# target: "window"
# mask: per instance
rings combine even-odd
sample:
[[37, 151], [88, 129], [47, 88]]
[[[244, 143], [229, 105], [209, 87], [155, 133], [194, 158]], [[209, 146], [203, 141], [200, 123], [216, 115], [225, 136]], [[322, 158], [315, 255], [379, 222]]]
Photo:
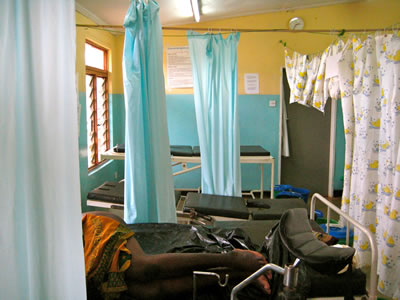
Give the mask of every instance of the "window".
[[108, 65], [107, 50], [86, 40], [85, 49], [86, 81], [86, 95], [87, 129], [88, 161], [89, 170], [94, 168], [102, 162], [100, 159], [100, 153], [109, 150], [109, 121], [108, 88]]

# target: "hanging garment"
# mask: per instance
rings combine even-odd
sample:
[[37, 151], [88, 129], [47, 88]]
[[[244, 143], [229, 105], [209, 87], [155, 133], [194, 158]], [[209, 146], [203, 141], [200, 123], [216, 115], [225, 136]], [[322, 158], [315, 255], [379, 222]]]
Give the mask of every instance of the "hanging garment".
[[125, 18], [125, 40], [123, 58], [123, 74], [124, 82], [126, 122], [125, 127], [125, 189], [124, 196], [125, 200], [124, 219], [128, 223], [163, 222], [176, 222], [176, 215], [169, 144], [168, 129], [166, 115], [166, 103], [163, 70], [162, 43], [162, 34], [158, 11], [160, 6], [154, 1], [148, 1], [148, 5], [141, 0], [133, 0]]
[[201, 35], [191, 31], [187, 33], [193, 69], [194, 93], [197, 125], [201, 155], [202, 193], [235, 196], [241, 196], [240, 148], [239, 125], [237, 107], [237, 49], [240, 33], [230, 34], [225, 40], [220, 33], [216, 35], [210, 34]]
[[75, 85], [75, 56], [76, 50], [74, 0], [58, 1], [37, 0], [29, 1], [1, 0], [0, 5], [0, 63], [2, 70], [0, 74], [0, 166], [1, 173], [0, 184], [0, 291], [2, 299], [86, 299], [85, 272], [82, 237], [79, 171], [77, 100]]
[[[342, 205], [342, 209], [376, 235], [379, 259], [378, 258], [379, 291], [389, 297], [400, 298], [400, 262], [397, 257], [400, 250], [400, 219], [398, 215], [400, 208], [400, 155], [399, 151], [400, 129], [400, 63], [400, 37], [396, 34], [371, 36], [363, 41], [355, 38], [347, 45], [342, 53], [339, 63], [339, 79], [341, 92], [346, 144], [344, 186]], [[362, 265], [366, 265], [370, 259], [371, 251], [367, 238], [360, 231], [355, 230], [354, 236], [355, 246], [360, 256]]]
[[345, 45], [341, 40], [334, 44], [328, 47], [325, 51], [320, 54], [308, 55], [303, 55], [295, 52], [290, 56], [287, 49], [285, 49], [285, 65], [287, 77], [290, 88], [290, 103], [298, 103], [307, 106], [311, 106], [324, 113], [325, 106], [328, 99], [329, 98], [336, 100], [340, 98], [340, 94], [338, 78], [337, 76], [329, 78], [326, 78], [326, 70], [327, 60], [330, 56], [337, 55]]
[[307, 69], [307, 55], [302, 55], [296, 52], [294, 52], [292, 57], [289, 56], [287, 48], [285, 50], [285, 65], [287, 77], [290, 89], [290, 94], [289, 103], [301, 102], [302, 104], [307, 105], [307, 101], [303, 101], [303, 94], [309, 94], [306, 90], [305, 92]]
[[[340, 93], [339, 78], [337, 74], [335, 75], [337, 76], [330, 77], [326, 76], [325, 81], [324, 94], [325, 104], [327, 100], [329, 97], [333, 100], [339, 100], [340, 98]], [[332, 56], [340, 56], [340, 54], [345, 46], [345, 44], [341, 39], [337, 42], [329, 47], [329, 53], [327, 59], [328, 59]]]

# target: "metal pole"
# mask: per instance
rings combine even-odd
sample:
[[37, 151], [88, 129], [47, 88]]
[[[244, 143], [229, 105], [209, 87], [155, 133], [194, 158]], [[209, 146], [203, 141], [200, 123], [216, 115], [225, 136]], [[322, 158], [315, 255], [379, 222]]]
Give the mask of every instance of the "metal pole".
[[235, 300], [236, 298], [236, 294], [242, 289], [249, 284], [256, 278], [260, 276], [266, 272], [266, 271], [271, 270], [276, 272], [282, 275], [284, 275], [285, 269], [281, 267], [274, 264], [267, 264], [254, 273], [252, 274], [237, 285], [232, 289], [230, 300]]
[[369, 240], [370, 245], [371, 249], [371, 261], [370, 280], [369, 299], [373, 300], [377, 299], [377, 247], [376, 242], [372, 234], [364, 226], [354, 219], [345, 213], [339, 208], [333, 204], [328, 200], [316, 192], [311, 199], [311, 206], [310, 204], [311, 209], [310, 214], [312, 220], [313, 218], [315, 207], [315, 203], [317, 199], [324, 203], [324, 204], [328, 206], [328, 209], [331, 209], [337, 213], [365, 234]]

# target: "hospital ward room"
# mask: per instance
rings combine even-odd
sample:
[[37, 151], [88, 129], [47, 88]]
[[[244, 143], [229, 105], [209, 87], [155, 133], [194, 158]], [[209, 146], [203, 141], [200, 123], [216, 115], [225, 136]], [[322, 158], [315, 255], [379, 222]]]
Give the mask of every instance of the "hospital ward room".
[[103, 299], [142, 300], [152, 299], [237, 300], [257, 299], [301, 300], [342, 299], [369, 300], [400, 299], [400, 0], [122, 0], [0, 0], [0, 172], [0, 300], [99, 300]]

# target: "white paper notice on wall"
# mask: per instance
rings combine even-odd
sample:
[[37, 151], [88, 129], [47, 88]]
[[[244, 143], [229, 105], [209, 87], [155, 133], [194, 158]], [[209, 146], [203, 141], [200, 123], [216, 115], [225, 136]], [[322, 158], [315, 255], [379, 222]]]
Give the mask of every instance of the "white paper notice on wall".
[[183, 46], [181, 47], [171, 47], [167, 48], [167, 82], [168, 88], [189, 88], [193, 87], [192, 68], [190, 57], [189, 46]]
[[325, 79], [328, 79], [339, 75], [338, 63], [340, 59], [341, 55], [342, 54], [338, 54], [336, 55], [328, 56], [327, 59], [326, 64], [326, 68]]
[[259, 94], [259, 74], [257, 73], [246, 73], [245, 75], [244, 73], [245, 89], [245, 93], [248, 94]]

